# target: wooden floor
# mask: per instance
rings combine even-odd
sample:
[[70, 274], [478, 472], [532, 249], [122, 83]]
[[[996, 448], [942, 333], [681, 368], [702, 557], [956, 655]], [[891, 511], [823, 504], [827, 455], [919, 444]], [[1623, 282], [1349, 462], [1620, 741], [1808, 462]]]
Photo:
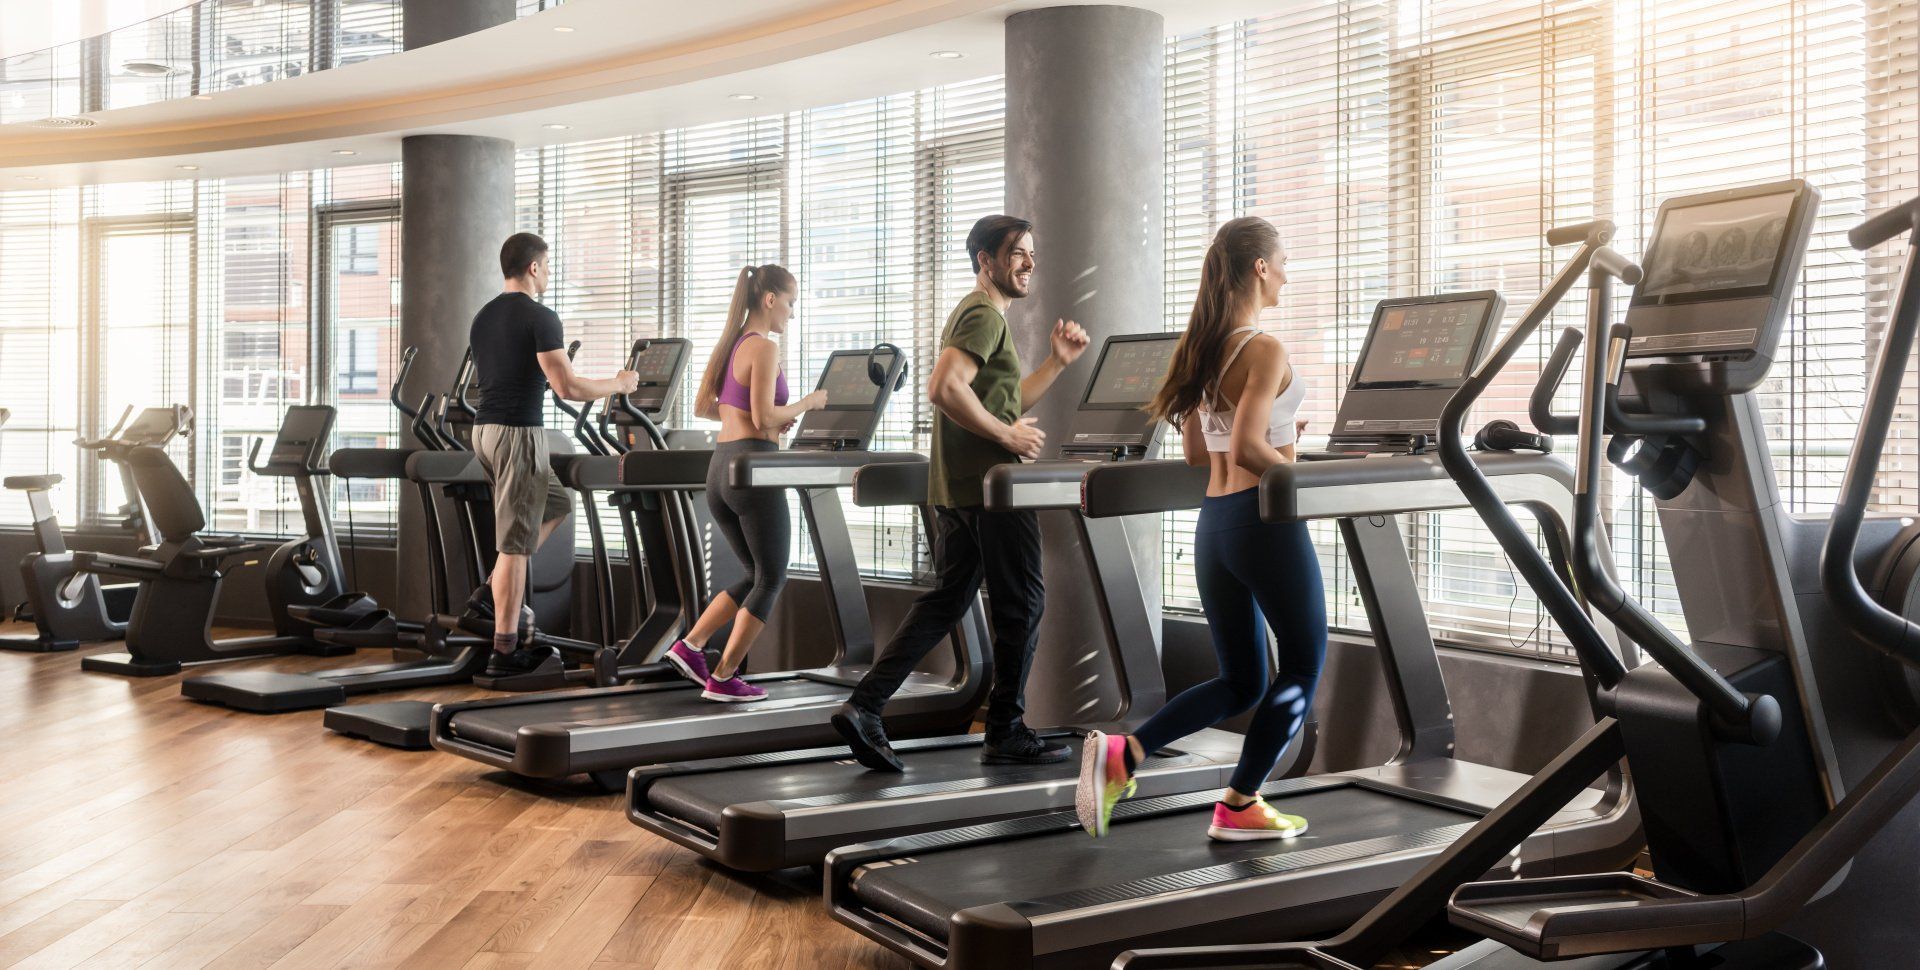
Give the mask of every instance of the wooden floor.
[[[766, 968], [905, 967], [901, 960], [829, 920], [811, 875], [782, 880], [734, 875], [627, 823], [618, 796], [533, 786], [470, 761], [434, 752], [401, 752], [333, 735], [321, 728], [319, 711], [266, 716], [230, 712], [181, 699], [178, 676], [143, 680], [81, 672], [77, 655], [0, 654], [0, 967], [419, 967]], [[352, 659], [277, 658], [220, 666], [294, 670], [350, 664]], [[442, 688], [381, 696], [450, 699], [464, 692]]]

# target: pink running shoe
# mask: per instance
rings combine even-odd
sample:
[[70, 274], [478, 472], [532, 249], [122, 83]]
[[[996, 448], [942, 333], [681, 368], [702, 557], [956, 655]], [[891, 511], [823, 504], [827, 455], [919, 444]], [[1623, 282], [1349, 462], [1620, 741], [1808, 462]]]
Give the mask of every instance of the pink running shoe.
[[1309, 823], [1303, 818], [1278, 812], [1259, 797], [1239, 809], [1232, 809], [1222, 801], [1215, 804], [1212, 822], [1207, 832], [1212, 839], [1224, 841], [1243, 841], [1294, 837], [1306, 831]]
[[732, 703], [747, 702], [763, 699], [767, 696], [767, 691], [745, 681], [736, 675], [723, 681], [709, 677], [705, 682], [702, 697], [712, 701]]
[[687, 679], [696, 686], [705, 686], [711, 676], [703, 652], [689, 645], [683, 640], [676, 640], [664, 657]]
[[1104, 836], [1107, 832], [1113, 810], [1119, 801], [1133, 795], [1137, 789], [1137, 783], [1126, 767], [1127, 737], [1094, 731], [1087, 736], [1082, 749], [1082, 761], [1075, 803], [1077, 816], [1084, 830], [1094, 837]]

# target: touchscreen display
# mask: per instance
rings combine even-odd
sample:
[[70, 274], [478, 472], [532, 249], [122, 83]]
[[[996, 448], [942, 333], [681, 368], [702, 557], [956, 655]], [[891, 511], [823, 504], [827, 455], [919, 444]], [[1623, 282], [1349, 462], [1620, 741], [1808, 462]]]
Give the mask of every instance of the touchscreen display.
[[1104, 346], [1097, 370], [1091, 379], [1083, 404], [1095, 406], [1138, 408], [1148, 403], [1165, 378], [1178, 338], [1171, 335], [1165, 338], [1110, 341]]
[[[876, 404], [880, 388], [871, 381], [868, 374], [866, 353], [837, 353], [831, 356], [818, 388], [827, 392], [828, 408], [853, 410], [873, 408]], [[876, 362], [885, 360], [885, 356], [876, 356]]]
[[1781, 257], [1780, 248], [1797, 195], [1792, 191], [1668, 209], [1661, 216], [1643, 266], [1646, 275], [1634, 294], [1638, 300], [1768, 287]]
[[1486, 324], [1491, 301], [1483, 299], [1381, 305], [1376, 312], [1379, 316], [1364, 358], [1359, 365], [1355, 385], [1425, 383], [1462, 380], [1474, 364], [1473, 353]]

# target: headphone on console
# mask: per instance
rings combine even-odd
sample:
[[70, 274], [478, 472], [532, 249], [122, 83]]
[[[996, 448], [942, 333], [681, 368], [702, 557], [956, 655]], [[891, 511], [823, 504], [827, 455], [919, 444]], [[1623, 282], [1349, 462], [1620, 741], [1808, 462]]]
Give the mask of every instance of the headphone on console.
[[1507, 452], [1526, 450], [1544, 454], [1551, 453], [1553, 446], [1551, 436], [1523, 430], [1512, 420], [1498, 419], [1488, 423], [1476, 433], [1473, 443], [1477, 450]]
[[887, 342], [876, 343], [868, 352], [867, 357], [868, 376], [873, 384], [880, 387], [888, 387], [888, 366], [875, 358], [884, 352], [891, 355], [892, 360], [898, 362], [898, 368], [888, 392], [898, 392], [903, 388], [907, 380], [910, 367], [910, 363], [901, 350], [894, 344]]

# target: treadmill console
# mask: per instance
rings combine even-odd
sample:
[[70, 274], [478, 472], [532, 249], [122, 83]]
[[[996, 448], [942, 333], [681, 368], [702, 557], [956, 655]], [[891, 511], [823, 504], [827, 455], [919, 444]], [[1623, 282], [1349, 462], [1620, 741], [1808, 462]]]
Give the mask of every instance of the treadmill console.
[[1818, 191], [1801, 179], [1673, 198], [1662, 204], [1643, 256], [1644, 280], [1635, 289], [1624, 323], [1633, 331], [1626, 353], [1628, 369], [1636, 372], [1657, 371], [1680, 384], [1717, 393], [1741, 393], [1757, 387], [1772, 364], [1787, 317], [1819, 199]]
[[1073, 421], [1055, 456], [1060, 459], [1084, 461], [1135, 460], [1149, 456], [1158, 444], [1165, 424], [1152, 418], [1143, 410], [1164, 380], [1180, 336], [1176, 334], [1116, 335], [1105, 340]]
[[1336, 416], [1326, 452], [1300, 455], [1303, 459], [1352, 457], [1381, 453], [1398, 454], [1421, 453], [1437, 439], [1439, 416], [1448, 399], [1485, 356], [1505, 302], [1496, 291], [1485, 290], [1389, 299], [1378, 304]]
[[[895, 382], [906, 362], [898, 352], [870, 353], [864, 350], [839, 350], [830, 354], [815, 389], [827, 391], [828, 405], [804, 414], [790, 446], [796, 450], [866, 450], [884, 412]], [[883, 380], [876, 384], [869, 370], [869, 359], [884, 368]]]
[[645, 348], [631, 361], [631, 368], [638, 373], [638, 388], [628, 396], [634, 406], [650, 416], [660, 415], [669, 409], [677, 395], [689, 356], [690, 342], [684, 338], [654, 338], [647, 341]]

